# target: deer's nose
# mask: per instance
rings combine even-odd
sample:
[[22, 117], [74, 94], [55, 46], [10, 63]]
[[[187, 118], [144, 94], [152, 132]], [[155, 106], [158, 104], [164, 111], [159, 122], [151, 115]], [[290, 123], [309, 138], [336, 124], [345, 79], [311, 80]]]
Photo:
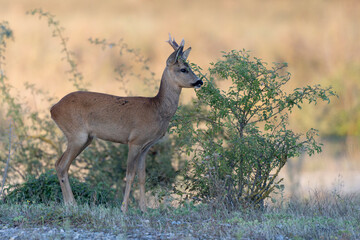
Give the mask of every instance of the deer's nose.
[[198, 79], [195, 83], [191, 84], [196, 88], [200, 88], [203, 84], [203, 81], [200, 79]]

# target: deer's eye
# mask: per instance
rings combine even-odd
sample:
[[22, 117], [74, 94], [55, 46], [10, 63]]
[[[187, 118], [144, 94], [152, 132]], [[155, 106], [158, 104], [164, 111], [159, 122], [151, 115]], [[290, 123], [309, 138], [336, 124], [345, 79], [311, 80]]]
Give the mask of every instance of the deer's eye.
[[182, 71], [180, 72], [186, 73], [189, 71], [185, 68], [183, 68], [179, 70]]

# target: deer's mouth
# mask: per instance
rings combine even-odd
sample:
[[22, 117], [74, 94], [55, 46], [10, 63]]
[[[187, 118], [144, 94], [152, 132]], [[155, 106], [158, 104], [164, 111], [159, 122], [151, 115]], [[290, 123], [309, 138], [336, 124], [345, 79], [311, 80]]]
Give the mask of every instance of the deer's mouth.
[[195, 89], [197, 89], [201, 88], [202, 84], [203, 86], [203, 81], [202, 80], [198, 80], [198, 81], [192, 84], [193, 85]]

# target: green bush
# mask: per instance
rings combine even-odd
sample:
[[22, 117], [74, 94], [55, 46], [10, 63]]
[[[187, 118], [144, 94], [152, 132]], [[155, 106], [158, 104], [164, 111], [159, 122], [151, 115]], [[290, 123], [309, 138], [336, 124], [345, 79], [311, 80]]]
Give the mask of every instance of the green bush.
[[[4, 198], [4, 202], [9, 203], [43, 203], [47, 204], [55, 202], [58, 203], [62, 203], [63, 199], [59, 182], [55, 170], [50, 170], [40, 175], [39, 177], [31, 176], [22, 184], [10, 185], [5, 190], [6, 195]], [[115, 191], [110, 189], [108, 185], [100, 184], [94, 187], [88, 183], [82, 182], [74, 178], [70, 177], [70, 181], [75, 199], [79, 204], [112, 205], [116, 205], [120, 202], [115, 199]]]
[[[233, 208], [248, 204], [263, 205], [264, 201], [275, 190], [283, 187], [280, 183], [282, 179], [277, 179], [278, 173], [289, 158], [296, 157], [305, 150], [310, 155], [321, 150], [321, 145], [315, 139], [318, 133], [312, 128], [304, 135], [295, 133], [288, 128], [288, 115], [295, 106], [299, 108], [306, 102], [316, 104], [317, 100], [329, 101], [329, 96], [335, 95], [330, 88], [324, 90], [319, 86], [309, 86], [295, 89], [289, 94], [282, 89], [290, 79], [290, 74], [284, 71], [286, 64], [276, 64], [271, 68], [267, 68], [267, 64], [256, 58], [251, 58], [247, 51], [243, 50], [225, 53], [222, 59], [211, 65], [208, 76], [203, 75], [198, 67], [194, 66], [207, 82], [197, 93], [197, 98], [192, 107], [180, 109], [175, 118], [173, 131], [178, 133], [179, 137], [178, 141], [185, 147], [188, 154], [192, 156], [192, 160], [188, 162], [183, 175], [184, 179], [183, 185], [177, 189], [180, 194], [198, 201], [210, 202], [215, 204], [224, 203], [226, 207]], [[225, 90], [218, 89], [216, 83], [221, 80], [231, 80], [231, 86]]]

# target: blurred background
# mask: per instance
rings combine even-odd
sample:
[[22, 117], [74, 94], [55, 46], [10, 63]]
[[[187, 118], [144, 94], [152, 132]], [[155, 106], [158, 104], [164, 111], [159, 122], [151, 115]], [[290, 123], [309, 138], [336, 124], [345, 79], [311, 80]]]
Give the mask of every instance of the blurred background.
[[[169, 32], [179, 41], [184, 38], [187, 46], [192, 46], [190, 60], [205, 69], [222, 56], [221, 51], [229, 51], [233, 49], [245, 49], [251, 51], [251, 55], [261, 58], [268, 63], [277, 62], [287, 62], [292, 76], [288, 89], [307, 85], [320, 84], [324, 87], [332, 85], [340, 97], [332, 99], [331, 103], [305, 107], [300, 111], [294, 111], [290, 119], [291, 127], [300, 133], [312, 127], [320, 130], [323, 145], [323, 153], [309, 157], [291, 159], [282, 173], [286, 187], [285, 194], [305, 194], [317, 188], [340, 188], [346, 192], [360, 192], [360, 2], [356, 0], [319, 0], [315, 1], [255, 0], [251, 1], [227, 0], [222, 1], [208, 0], [191, 1], [139, 0], [112, 0], [94, 1], [85, 0], [69, 1], [18, 0], [14, 1], [0, 0], [0, 21], [8, 21], [14, 35], [14, 40], [8, 43], [6, 54], [6, 74], [15, 91], [24, 96], [24, 100], [33, 108], [46, 107], [36, 95], [25, 89], [24, 82], [34, 84], [59, 100], [66, 93], [74, 90], [65, 73], [70, 68], [62, 58], [60, 40], [51, 37], [52, 31], [47, 25], [46, 19], [39, 21], [38, 17], [25, 14], [29, 9], [40, 8], [55, 15], [65, 29], [64, 35], [69, 38], [68, 47], [75, 53], [74, 58], [88, 85], [89, 90], [121, 95], [130, 93], [134, 95], [154, 95], [168, 56], [172, 50], [166, 42]], [[127, 91], [117, 79], [115, 69], [135, 59], [120, 58], [118, 52], [95, 46], [88, 41], [89, 38], [107, 39], [110, 43], [121, 40], [130, 48], [138, 50], [146, 60], [151, 72], [155, 74], [153, 86], [147, 88], [142, 81], [130, 80], [126, 85]], [[181, 103], [187, 103], [194, 95], [192, 90], [184, 90], [181, 99]]]

